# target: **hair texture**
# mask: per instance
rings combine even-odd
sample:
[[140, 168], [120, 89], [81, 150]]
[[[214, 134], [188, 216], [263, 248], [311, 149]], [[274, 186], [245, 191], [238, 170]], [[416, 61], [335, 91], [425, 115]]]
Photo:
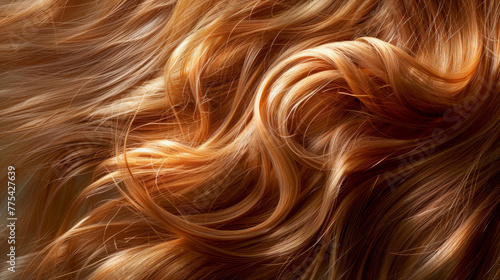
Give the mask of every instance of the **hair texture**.
[[[7, 221], [7, 166], [16, 167], [16, 272], [7, 271], [8, 262], [2, 261], [1, 279], [422, 279], [500, 279], [500, 0], [435, 0], [178, 0], [0, 0], [0, 69], [1, 221]], [[3, 260], [11, 245], [1, 242]], [[10, 233], [4, 225], [1, 239], [6, 240]]]

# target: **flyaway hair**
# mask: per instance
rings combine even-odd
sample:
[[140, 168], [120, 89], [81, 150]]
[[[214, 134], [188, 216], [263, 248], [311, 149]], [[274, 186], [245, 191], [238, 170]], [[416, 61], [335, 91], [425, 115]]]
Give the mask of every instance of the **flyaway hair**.
[[[0, 220], [8, 225], [10, 196], [15, 197], [15, 246], [7, 242], [13, 231], [4, 225], [2, 229], [0, 279], [169, 280], [194, 279], [317, 279], [321, 280], [356, 279], [500, 279], [500, 0], [382, 0], [176, 0], [0, 0]], [[9, 270], [9, 252], [15, 247], [15, 272]], [[8, 187], [15, 183], [15, 195]]]

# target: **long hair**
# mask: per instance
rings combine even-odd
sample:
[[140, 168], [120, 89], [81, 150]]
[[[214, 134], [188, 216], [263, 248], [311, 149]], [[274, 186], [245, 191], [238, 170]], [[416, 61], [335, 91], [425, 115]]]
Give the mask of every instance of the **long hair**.
[[2, 233], [2, 279], [410, 279], [500, 279], [500, 1], [376, 0], [178, 0], [56, 0], [12, 1], [0, 1], [0, 179]]

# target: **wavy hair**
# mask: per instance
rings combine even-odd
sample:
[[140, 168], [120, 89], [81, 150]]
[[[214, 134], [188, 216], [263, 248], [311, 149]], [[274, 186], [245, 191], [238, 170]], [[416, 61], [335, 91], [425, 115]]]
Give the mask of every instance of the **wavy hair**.
[[[4, 279], [402, 279], [500, 279], [500, 1], [376, 0], [160, 0], [20, 0], [0, 2], [0, 70], [1, 220], [7, 221], [7, 166], [15, 167], [16, 237], [16, 272], [8, 271], [4, 260], [0, 277]], [[11, 245], [1, 242], [3, 258]], [[2, 228], [2, 236], [6, 241], [10, 230]]]

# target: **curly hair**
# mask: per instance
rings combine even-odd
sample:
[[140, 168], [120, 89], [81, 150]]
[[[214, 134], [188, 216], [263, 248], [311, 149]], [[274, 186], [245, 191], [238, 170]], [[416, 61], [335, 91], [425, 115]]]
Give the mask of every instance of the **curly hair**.
[[239, 279], [500, 279], [500, 1], [452, 0], [217, 0], [63, 0], [4, 1], [0, 1], [0, 162], [1, 220], [10, 222], [15, 214], [15, 228], [2, 227], [2, 279]]

